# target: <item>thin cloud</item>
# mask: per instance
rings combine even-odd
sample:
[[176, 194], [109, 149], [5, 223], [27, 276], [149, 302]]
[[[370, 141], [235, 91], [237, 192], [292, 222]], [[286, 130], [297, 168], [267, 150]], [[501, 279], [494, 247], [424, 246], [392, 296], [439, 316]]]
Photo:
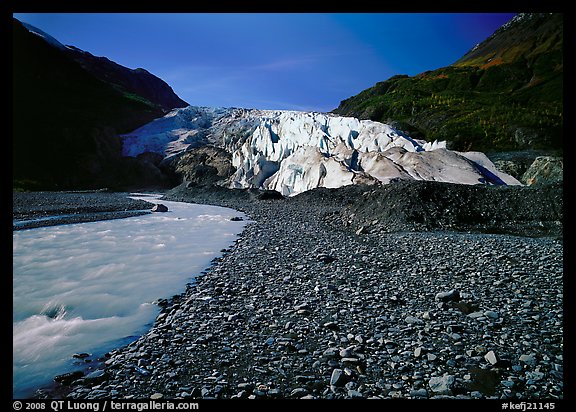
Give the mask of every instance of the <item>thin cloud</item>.
[[285, 58], [254, 66], [245, 68], [248, 70], [252, 70], [275, 71], [281, 71], [294, 69], [317, 64], [318, 60], [317, 58]]

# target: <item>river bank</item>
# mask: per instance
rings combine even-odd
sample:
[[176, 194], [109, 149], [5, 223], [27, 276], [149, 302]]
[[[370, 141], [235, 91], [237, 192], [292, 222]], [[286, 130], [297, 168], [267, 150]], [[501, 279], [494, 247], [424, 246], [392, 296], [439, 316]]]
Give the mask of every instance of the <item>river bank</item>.
[[[181, 187], [165, 194], [168, 200], [211, 203], [245, 212], [252, 220], [233, 247], [226, 250], [184, 293], [164, 302], [162, 312], [149, 332], [126, 347], [109, 352], [95, 371], [60, 389], [56, 396], [81, 399], [218, 398], [321, 398], [325, 399], [374, 398], [563, 399], [563, 242], [558, 236], [534, 237], [441, 230], [388, 232], [378, 229], [378, 223], [363, 231], [342, 223], [343, 210], [351, 210], [349, 196], [310, 195], [299, 199], [276, 199], [272, 195], [242, 190], [231, 194]], [[54, 393], [39, 391], [37, 397], [54, 397]]]
[[13, 230], [18, 230], [62, 224], [75, 223], [122, 218], [150, 213], [151, 203], [142, 200], [128, 198], [129, 193], [119, 192], [94, 191], [76, 192], [59, 192], [55, 191], [37, 192], [19, 192], [13, 191]]

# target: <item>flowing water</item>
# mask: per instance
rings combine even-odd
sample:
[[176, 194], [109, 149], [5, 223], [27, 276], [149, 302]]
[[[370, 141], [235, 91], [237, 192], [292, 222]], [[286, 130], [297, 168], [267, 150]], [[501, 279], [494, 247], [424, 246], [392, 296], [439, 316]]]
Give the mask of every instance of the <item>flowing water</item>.
[[170, 211], [121, 219], [44, 227], [13, 232], [13, 397], [18, 398], [30, 397], [37, 388], [51, 384], [54, 376], [86, 367], [85, 361], [72, 356], [79, 353], [92, 354], [90, 359], [129, 342], [141, 335], [150, 327], [160, 310], [154, 302], [184, 292], [187, 283], [209, 266], [212, 260], [236, 240], [247, 221], [230, 221], [233, 216], [245, 217], [235, 210], [219, 207], [157, 200], [157, 196], [143, 198], [153, 203], [164, 203]]

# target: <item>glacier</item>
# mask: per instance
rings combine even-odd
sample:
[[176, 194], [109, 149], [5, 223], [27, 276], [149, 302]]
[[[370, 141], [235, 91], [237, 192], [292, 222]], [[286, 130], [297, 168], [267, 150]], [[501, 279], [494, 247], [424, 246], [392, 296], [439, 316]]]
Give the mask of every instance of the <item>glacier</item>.
[[122, 136], [124, 156], [135, 156], [147, 152], [161, 153], [165, 160], [172, 160], [189, 150], [204, 146], [214, 146], [223, 149], [230, 154], [236, 172], [226, 180], [225, 185], [230, 188], [256, 188], [278, 191], [287, 197], [318, 187], [334, 188], [357, 183], [386, 184], [399, 179], [429, 180], [465, 184], [491, 184], [522, 185], [514, 177], [499, 171], [483, 152], [458, 152], [447, 149], [446, 142], [429, 142], [409, 137], [388, 124], [327, 113], [278, 110], [189, 106], [173, 110], [166, 115]]

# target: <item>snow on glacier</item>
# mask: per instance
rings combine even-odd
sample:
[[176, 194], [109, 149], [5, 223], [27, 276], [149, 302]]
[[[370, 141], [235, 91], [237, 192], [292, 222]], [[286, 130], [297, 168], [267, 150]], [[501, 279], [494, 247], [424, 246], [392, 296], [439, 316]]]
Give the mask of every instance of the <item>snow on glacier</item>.
[[395, 179], [431, 180], [467, 184], [522, 184], [514, 178], [499, 171], [483, 153], [471, 152], [464, 153], [448, 150], [445, 142], [428, 142], [412, 138], [383, 123], [324, 113], [281, 110], [267, 110], [232, 108], [215, 108], [191, 106], [175, 110], [123, 137], [123, 155], [134, 156], [147, 151], [158, 153], [170, 159], [192, 148], [204, 145], [213, 145], [224, 149], [230, 153], [236, 171], [227, 182], [230, 188], [244, 188], [253, 187], [278, 191], [284, 195], [291, 196], [316, 187], [337, 187], [357, 183], [381, 182], [388, 183]]

